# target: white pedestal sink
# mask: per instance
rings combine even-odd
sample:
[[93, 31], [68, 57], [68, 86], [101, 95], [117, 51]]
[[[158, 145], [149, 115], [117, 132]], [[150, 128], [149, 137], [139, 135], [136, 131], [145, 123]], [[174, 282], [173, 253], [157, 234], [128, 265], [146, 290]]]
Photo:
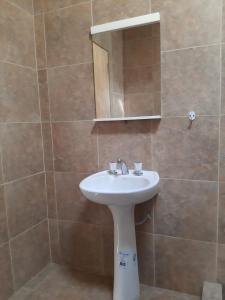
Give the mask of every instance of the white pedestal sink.
[[80, 183], [80, 188], [85, 197], [96, 203], [107, 205], [112, 212], [114, 223], [114, 287], [113, 300], [138, 300], [140, 295], [136, 241], [134, 215], [134, 208], [136, 204], [144, 202], [154, 197], [158, 192], [160, 179], [158, 173], [150, 171], [144, 171], [142, 176], [135, 176], [131, 170], [129, 175], [112, 175], [105, 171], [97, 173], [86, 178]]

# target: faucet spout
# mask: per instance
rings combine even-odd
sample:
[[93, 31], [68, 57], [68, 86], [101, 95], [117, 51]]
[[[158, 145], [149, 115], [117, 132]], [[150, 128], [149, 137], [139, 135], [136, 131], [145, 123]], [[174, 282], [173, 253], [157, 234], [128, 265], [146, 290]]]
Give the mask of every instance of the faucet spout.
[[120, 159], [118, 159], [117, 162], [117, 168], [121, 170], [121, 174], [124, 175], [128, 175], [129, 173], [129, 169], [125, 161]]

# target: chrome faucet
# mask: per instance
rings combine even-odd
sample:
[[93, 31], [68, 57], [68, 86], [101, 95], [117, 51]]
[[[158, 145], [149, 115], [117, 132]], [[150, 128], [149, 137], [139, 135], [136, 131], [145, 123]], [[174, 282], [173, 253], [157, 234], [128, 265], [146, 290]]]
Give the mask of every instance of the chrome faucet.
[[128, 175], [129, 173], [129, 169], [125, 161], [120, 159], [118, 159], [117, 162], [117, 168], [121, 170], [121, 175]]

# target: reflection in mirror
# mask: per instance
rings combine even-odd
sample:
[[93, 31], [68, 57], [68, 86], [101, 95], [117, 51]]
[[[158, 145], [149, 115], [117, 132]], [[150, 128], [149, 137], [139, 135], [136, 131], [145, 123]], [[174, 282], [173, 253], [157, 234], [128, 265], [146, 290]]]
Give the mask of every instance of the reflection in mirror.
[[96, 111], [96, 118], [117, 118], [161, 115], [161, 73], [160, 50], [160, 23], [156, 23], [148, 25], [115, 31], [110, 31], [92, 35], [94, 67], [95, 89]]

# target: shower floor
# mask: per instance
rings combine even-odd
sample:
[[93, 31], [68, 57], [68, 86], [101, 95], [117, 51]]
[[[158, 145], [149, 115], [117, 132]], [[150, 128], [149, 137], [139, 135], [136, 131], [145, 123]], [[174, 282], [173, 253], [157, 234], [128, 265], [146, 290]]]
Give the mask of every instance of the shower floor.
[[[112, 300], [112, 280], [104, 278], [99, 276], [83, 274], [78, 272], [74, 272], [64, 267], [59, 266], [55, 264], [51, 264], [30, 281], [9, 299], [12, 300], [83, 300]], [[180, 293], [164, 289], [141, 285], [141, 296], [140, 300], [200, 300], [200, 298], [198, 297]]]

